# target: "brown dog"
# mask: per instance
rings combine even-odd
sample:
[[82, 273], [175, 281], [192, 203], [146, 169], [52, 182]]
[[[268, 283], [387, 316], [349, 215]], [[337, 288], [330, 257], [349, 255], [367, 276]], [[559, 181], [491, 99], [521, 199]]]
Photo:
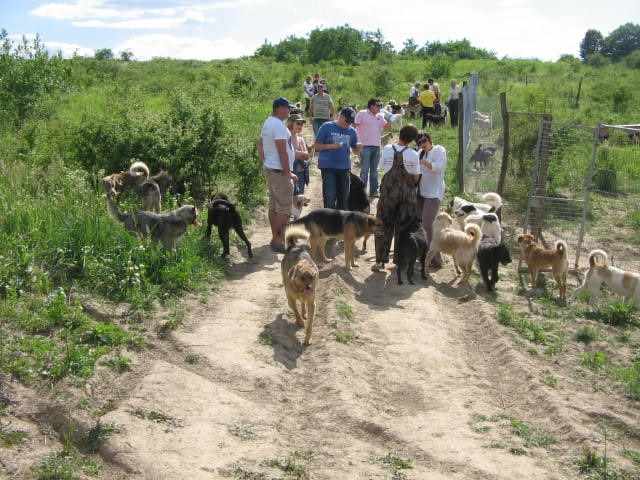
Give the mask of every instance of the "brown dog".
[[315, 257], [324, 262], [328, 261], [325, 255], [325, 247], [327, 240], [331, 238], [344, 240], [345, 254], [345, 266], [347, 270], [358, 266], [355, 260], [354, 249], [356, 240], [363, 237], [367, 237], [374, 234], [374, 230], [382, 225], [382, 221], [376, 217], [364, 213], [322, 208], [315, 210], [293, 222], [292, 225], [303, 225], [310, 234], [310, 240], [311, 250]]
[[103, 186], [108, 196], [114, 198], [125, 191], [135, 186], [139, 186], [147, 180], [149, 179], [150, 172], [148, 167], [144, 162], [136, 161], [130, 166], [129, 170], [111, 174], [103, 178]]
[[[318, 269], [310, 254], [309, 239], [309, 234], [302, 226], [289, 226], [285, 233], [286, 252], [282, 260], [281, 265], [283, 282], [289, 306], [294, 312], [296, 324], [305, 328], [305, 335], [304, 344], [309, 346], [315, 312], [315, 295], [319, 274]], [[301, 312], [297, 306], [299, 301], [301, 305]]]
[[558, 285], [560, 293], [560, 300], [566, 301], [567, 278], [568, 268], [567, 243], [562, 240], [557, 241], [554, 249], [546, 249], [536, 243], [534, 236], [530, 234], [520, 234], [517, 240], [521, 251], [521, 255], [519, 265], [523, 260], [527, 263], [530, 279], [530, 284], [531, 288], [535, 288], [539, 271], [545, 268], [551, 267], [554, 278]]

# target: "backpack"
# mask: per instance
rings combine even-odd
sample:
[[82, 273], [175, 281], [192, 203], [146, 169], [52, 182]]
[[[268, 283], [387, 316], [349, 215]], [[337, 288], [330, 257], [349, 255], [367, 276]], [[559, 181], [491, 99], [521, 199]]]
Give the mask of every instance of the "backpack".
[[399, 150], [393, 144], [392, 146], [394, 153], [393, 164], [390, 170], [383, 176], [380, 188], [380, 199], [378, 203], [378, 209], [377, 216], [382, 219], [384, 223], [389, 224], [401, 225], [418, 216], [417, 205], [417, 187], [415, 182], [405, 168], [403, 154], [408, 147], [405, 147]]

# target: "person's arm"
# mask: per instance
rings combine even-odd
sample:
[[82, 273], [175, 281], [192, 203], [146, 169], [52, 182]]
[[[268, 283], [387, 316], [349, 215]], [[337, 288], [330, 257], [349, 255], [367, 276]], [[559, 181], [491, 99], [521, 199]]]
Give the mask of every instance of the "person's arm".
[[310, 114], [311, 118], [314, 118], [314, 100], [315, 94], [311, 96], [310, 101]]
[[295, 181], [297, 180], [297, 176], [290, 171], [289, 166], [289, 162], [287, 148], [287, 139], [275, 139], [275, 145], [278, 152], [282, 171], [283, 175], [292, 179]]
[[315, 151], [319, 152], [325, 150], [336, 150], [341, 148], [341, 145], [337, 143], [325, 143], [328, 139], [326, 124], [319, 129], [317, 136], [314, 146]]
[[362, 144], [358, 141], [357, 133], [354, 132], [351, 136], [351, 148], [352, 152], [356, 155], [360, 155], [359, 154], [362, 148]]
[[391, 122], [389, 122], [382, 116], [381, 118], [383, 122], [383, 129], [390, 129], [392, 126]]

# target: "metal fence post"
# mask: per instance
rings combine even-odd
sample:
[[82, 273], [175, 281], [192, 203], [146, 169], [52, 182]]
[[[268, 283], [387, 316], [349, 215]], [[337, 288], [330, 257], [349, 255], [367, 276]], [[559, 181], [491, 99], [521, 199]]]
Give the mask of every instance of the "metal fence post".
[[464, 94], [462, 90], [459, 95], [458, 102], [458, 159], [456, 176], [457, 174], [458, 193], [464, 193], [464, 167], [465, 145], [464, 133], [465, 127], [465, 121]]
[[497, 189], [497, 193], [502, 196], [504, 192], [504, 189], [509, 160], [510, 150], [510, 137], [509, 114], [507, 107], [506, 91], [505, 92], [500, 93], [500, 106], [503, 123], [503, 151], [501, 169]]
[[602, 124], [598, 124], [594, 129], [594, 137], [592, 153], [592, 157], [587, 176], [585, 179], [584, 192], [583, 211], [579, 234], [576, 254], [574, 268], [576, 270], [578, 269], [581, 250], [583, 244], [586, 227], [587, 218], [590, 207], [590, 201], [593, 178], [597, 161], [597, 152], [598, 148], [600, 131]]

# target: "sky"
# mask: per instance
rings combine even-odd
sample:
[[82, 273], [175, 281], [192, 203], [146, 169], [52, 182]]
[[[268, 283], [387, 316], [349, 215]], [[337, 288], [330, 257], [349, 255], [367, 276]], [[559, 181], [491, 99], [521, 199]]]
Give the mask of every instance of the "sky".
[[304, 35], [314, 28], [348, 24], [362, 30], [379, 30], [399, 49], [406, 38], [413, 38], [420, 46], [429, 41], [443, 41], [467, 38], [476, 46], [495, 51], [498, 56], [555, 60], [562, 54], [577, 54], [579, 43], [587, 29], [595, 28], [606, 34], [623, 23], [640, 21], [640, 0], [457, 0], [453, 2], [422, 0], [163, 0], [0, 0], [0, 28], [5, 28], [13, 38], [39, 34], [49, 49], [70, 57], [76, 50], [79, 55], [93, 55], [96, 48], [110, 48], [116, 53], [130, 49], [138, 61], [158, 57], [207, 60], [251, 55], [267, 38], [272, 44], [292, 34]]

